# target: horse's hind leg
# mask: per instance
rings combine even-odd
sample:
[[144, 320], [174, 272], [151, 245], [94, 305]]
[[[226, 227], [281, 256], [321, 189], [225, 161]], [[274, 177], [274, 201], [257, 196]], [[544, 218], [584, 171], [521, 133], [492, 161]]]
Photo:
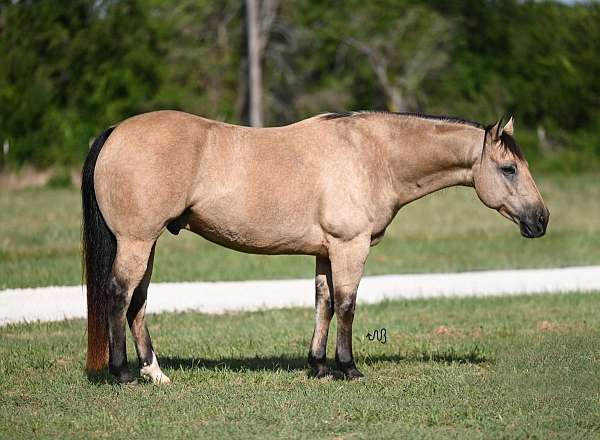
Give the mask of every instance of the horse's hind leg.
[[126, 313], [130, 305], [134, 291], [142, 281], [146, 272], [152, 248], [154, 242], [117, 238], [117, 251], [109, 284], [108, 299], [109, 358], [109, 370], [121, 384], [136, 381], [127, 366], [125, 323]]
[[331, 264], [328, 258], [324, 257], [316, 257], [316, 263], [315, 286], [315, 327], [309, 351], [309, 365], [311, 366], [313, 375], [318, 378], [326, 376], [329, 372], [326, 365], [326, 350], [329, 327], [333, 314], [333, 305], [331, 297], [333, 290], [331, 268]]
[[154, 244], [149, 257], [147, 267], [143, 279], [134, 291], [127, 313], [127, 320], [133, 336], [141, 372], [142, 376], [157, 384], [163, 384], [170, 383], [170, 379], [162, 373], [152, 346], [150, 335], [147, 326], [145, 316], [147, 297], [147, 290], [151, 279], [155, 249]]

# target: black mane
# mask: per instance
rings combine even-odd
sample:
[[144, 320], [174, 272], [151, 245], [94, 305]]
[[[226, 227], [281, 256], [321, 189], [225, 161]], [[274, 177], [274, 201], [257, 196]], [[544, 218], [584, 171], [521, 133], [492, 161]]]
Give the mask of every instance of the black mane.
[[[362, 117], [373, 115], [386, 115], [412, 117], [423, 119], [443, 121], [460, 124], [468, 125], [485, 130], [486, 134], [490, 134], [494, 124], [487, 126], [477, 122], [461, 118], [437, 115], [431, 115], [419, 113], [401, 112], [375, 111], [346, 111], [344, 112], [332, 112], [321, 115], [321, 119], [326, 120], [332, 120], [345, 118]], [[512, 136], [505, 132], [500, 135], [500, 142], [503, 148], [519, 159], [524, 160], [523, 151]]]
[[423, 119], [436, 120], [468, 125], [483, 129], [485, 129], [485, 126], [477, 122], [455, 117], [436, 115], [432, 115], [410, 112], [399, 112], [377, 111], [346, 111], [344, 112], [322, 114], [321, 118], [327, 120], [354, 117], [362, 117], [372, 115], [387, 115], [398, 116], [413, 117]]

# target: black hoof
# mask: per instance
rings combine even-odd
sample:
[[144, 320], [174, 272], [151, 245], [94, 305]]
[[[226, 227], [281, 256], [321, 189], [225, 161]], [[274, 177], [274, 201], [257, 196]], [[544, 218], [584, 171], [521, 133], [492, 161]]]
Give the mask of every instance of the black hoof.
[[123, 375], [119, 377], [117, 377], [117, 382], [122, 385], [138, 385], [138, 381], [137, 378], [130, 374], [126, 375]]
[[352, 361], [344, 363], [338, 360], [337, 363], [339, 369], [342, 373], [345, 379], [350, 380], [360, 379], [365, 377], [364, 374], [359, 371], [356, 367], [355, 363]]
[[122, 385], [137, 385], [138, 383], [137, 378], [128, 370], [122, 370], [117, 373], [111, 373], [115, 379], [116, 382]]
[[309, 354], [309, 363], [311, 370], [308, 376], [315, 378], [323, 378], [331, 375], [331, 371], [327, 366], [325, 357], [319, 358], [314, 357]]
[[355, 367], [349, 369], [345, 371], [343, 371], [344, 377], [348, 380], [354, 380], [361, 379], [365, 377], [363, 373], [362, 373]]
[[311, 368], [310, 377], [316, 378], [318, 379], [328, 377], [332, 375], [332, 373], [329, 368], [325, 365], [319, 365], [321, 366]]

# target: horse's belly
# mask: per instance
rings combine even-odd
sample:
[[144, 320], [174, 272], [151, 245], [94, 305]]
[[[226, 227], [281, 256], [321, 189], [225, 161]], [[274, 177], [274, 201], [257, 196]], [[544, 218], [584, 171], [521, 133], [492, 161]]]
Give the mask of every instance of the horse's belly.
[[322, 230], [316, 222], [302, 221], [302, 219], [279, 216], [268, 216], [264, 218], [244, 216], [235, 212], [219, 215], [212, 212], [195, 212], [191, 211], [185, 228], [213, 242], [229, 248], [248, 253], [269, 254], [298, 254], [321, 255], [325, 252]]

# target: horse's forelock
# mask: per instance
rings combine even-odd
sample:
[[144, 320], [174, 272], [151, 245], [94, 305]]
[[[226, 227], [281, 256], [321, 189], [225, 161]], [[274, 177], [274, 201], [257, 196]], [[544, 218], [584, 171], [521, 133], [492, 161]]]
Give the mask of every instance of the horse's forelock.
[[505, 132], [503, 132], [500, 137], [500, 143], [502, 147], [503, 147], [505, 151], [509, 152], [520, 160], [524, 160], [523, 152], [521, 148], [517, 143], [515, 139], [509, 134]]
[[[523, 152], [521, 148], [513, 137], [509, 134], [503, 131], [499, 137], [501, 147], [505, 152], [509, 152], [520, 160], [524, 160], [524, 156]], [[501, 124], [493, 124], [485, 127], [486, 136], [491, 135], [493, 139], [498, 137], [498, 133], [493, 133], [492, 131], [496, 125], [498, 125], [498, 132], [499, 130], [499, 126], [503, 124], [499, 123]]]

